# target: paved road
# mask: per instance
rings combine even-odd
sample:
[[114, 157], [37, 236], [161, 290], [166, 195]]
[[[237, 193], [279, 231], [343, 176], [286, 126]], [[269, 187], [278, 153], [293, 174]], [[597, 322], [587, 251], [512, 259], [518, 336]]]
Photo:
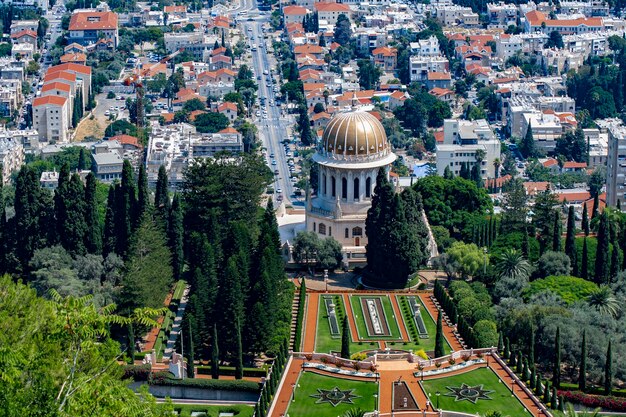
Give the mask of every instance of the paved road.
[[[248, 39], [248, 44], [257, 44], [257, 50], [252, 52], [252, 64], [256, 74], [261, 76], [261, 80], [257, 82], [259, 86], [258, 97], [266, 97], [266, 103], [264, 107], [267, 111], [267, 118], [258, 118], [255, 122], [259, 130], [259, 135], [263, 145], [267, 150], [267, 158], [268, 164], [273, 171], [277, 169], [279, 174], [275, 176], [274, 190], [281, 189], [285, 204], [289, 203], [290, 197], [293, 193], [294, 187], [291, 181], [287, 156], [282, 143], [286, 139], [290, 139], [287, 133], [287, 129], [291, 123], [289, 118], [282, 115], [281, 108], [277, 106], [270, 106], [270, 101], [275, 99], [273, 90], [275, 79], [272, 75], [271, 83], [267, 83], [268, 76], [264, 75], [265, 71], [273, 75], [269, 53], [262, 29], [263, 23], [267, 22], [267, 16], [262, 16], [254, 20], [241, 22], [241, 26]], [[256, 10], [256, 0], [241, 0], [240, 6], [235, 11], [245, 11]], [[279, 193], [275, 191], [274, 197], [276, 204]], [[277, 165], [271, 165], [273, 155]], [[250, 36], [254, 36], [254, 41], [250, 40]]]

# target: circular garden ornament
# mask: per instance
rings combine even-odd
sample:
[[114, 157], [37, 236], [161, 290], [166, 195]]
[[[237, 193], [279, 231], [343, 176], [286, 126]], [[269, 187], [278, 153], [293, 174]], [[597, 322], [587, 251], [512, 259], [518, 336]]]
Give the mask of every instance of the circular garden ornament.
[[353, 404], [352, 399], [360, 397], [353, 394], [354, 389], [346, 390], [341, 390], [337, 387], [334, 387], [332, 390], [317, 389], [318, 393], [310, 396], [317, 399], [316, 404], [329, 403], [334, 407], [342, 403]]
[[489, 390], [485, 390], [482, 385], [470, 386], [464, 383], [459, 387], [453, 387], [447, 386], [446, 388], [452, 392], [450, 392], [443, 395], [455, 398], [455, 402], [462, 401], [466, 400], [475, 404], [479, 399], [486, 400], [490, 400], [492, 399], [488, 396], [495, 391]]

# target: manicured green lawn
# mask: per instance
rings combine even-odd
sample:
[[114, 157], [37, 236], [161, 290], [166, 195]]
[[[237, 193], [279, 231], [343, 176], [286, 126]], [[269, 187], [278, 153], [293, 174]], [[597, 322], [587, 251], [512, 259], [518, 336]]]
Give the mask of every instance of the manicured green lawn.
[[206, 417], [217, 417], [220, 412], [229, 412], [234, 413], [236, 417], [252, 417], [254, 409], [253, 407], [244, 405], [234, 405], [230, 406], [218, 405], [198, 405], [178, 404], [174, 404], [174, 410], [178, 412], [179, 417], [190, 417], [192, 412], [207, 412]]
[[[357, 326], [359, 337], [364, 340], [384, 340], [388, 341], [393, 340], [397, 340], [401, 343], [401, 335], [391, 303], [388, 296], [351, 296], [350, 300], [354, 316]], [[361, 298], [380, 298], [381, 300], [385, 315], [386, 320], [390, 330], [391, 336], [369, 336], [366, 325], [365, 319], [363, 316], [363, 310], [361, 306]]]
[[[494, 372], [487, 368], [482, 368], [462, 374], [431, 380], [426, 380], [421, 383], [425, 391], [430, 398], [433, 405], [437, 407], [437, 399], [436, 392], [440, 392], [439, 401], [439, 407], [444, 410], [463, 412], [467, 413], [484, 415], [490, 411], [500, 411], [504, 416], [517, 417], [528, 416], [530, 415], [516, 397], [512, 396], [510, 388], [504, 384], [499, 382], [499, 378]], [[461, 387], [463, 383], [472, 386], [483, 385], [484, 390], [494, 391], [487, 394], [490, 399], [478, 399], [475, 405], [467, 400], [455, 401], [456, 397], [444, 395], [453, 392], [446, 387]]]
[[[316, 339], [315, 346], [315, 352], [324, 353], [330, 353], [331, 350], [341, 352], [341, 336], [333, 337], [330, 332], [330, 327], [326, 307], [324, 303], [324, 299], [327, 295], [319, 296]], [[351, 354], [364, 350], [374, 349], [378, 348], [378, 344], [372, 345], [368, 343], [359, 344], [351, 341], [350, 346]], [[330, 293], [334, 300], [336, 305], [336, 310], [345, 312], [345, 310], [342, 297]], [[338, 322], [341, 330], [341, 318]]]
[[[331, 377], [308, 372], [304, 372], [299, 379], [295, 394], [295, 401], [291, 402], [287, 412], [290, 417], [333, 417], [340, 416], [352, 408], [358, 407], [369, 412], [374, 410], [375, 402], [373, 395], [378, 393], [378, 385], [374, 382], [355, 381]], [[353, 390], [352, 394], [358, 396], [352, 399], [353, 404], [341, 403], [335, 406], [327, 402], [321, 403], [316, 403], [319, 399], [310, 396], [319, 394], [318, 389], [331, 390], [336, 386], [341, 390]], [[291, 389], [291, 387], [287, 387], [283, 389]]]
[[[434, 351], [436, 330], [436, 324], [431, 316], [429, 311], [425, 308], [420, 299], [416, 296], [416, 300], [421, 307], [422, 318], [429, 336], [429, 338], [419, 339], [421, 338], [413, 339], [410, 334], [411, 342], [406, 345], [402, 345], [399, 348], [406, 350], [412, 349], [411, 350], [416, 351], [421, 349], [427, 352]], [[451, 348], [446, 339], [444, 347], [446, 354], [451, 353]], [[398, 303], [401, 309], [403, 304], [402, 302], [407, 296], [398, 296]], [[406, 328], [409, 329], [410, 327], [406, 325], [406, 322], [409, 318], [403, 312], [402, 316]], [[445, 334], [444, 339], [445, 341]]]

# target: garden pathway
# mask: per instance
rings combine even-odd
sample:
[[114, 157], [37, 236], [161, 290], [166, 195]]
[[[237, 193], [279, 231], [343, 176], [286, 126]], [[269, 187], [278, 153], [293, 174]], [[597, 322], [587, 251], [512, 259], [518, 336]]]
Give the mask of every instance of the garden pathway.
[[303, 326], [304, 327], [303, 344], [303, 352], [311, 352], [315, 351], [315, 342], [317, 327], [318, 317], [319, 293], [307, 291], [307, 300], [306, 309]]
[[[454, 332], [454, 328], [450, 326], [443, 320], [443, 327], [444, 335], [450, 345], [452, 351], [458, 351], [463, 349]], [[436, 324], [437, 321], [438, 310], [434, 303], [430, 297], [430, 293], [419, 293], [418, 295], [420, 299], [422, 304], [427, 308]]]
[[348, 316], [350, 328], [351, 330], [352, 340], [356, 342], [360, 341], [357, 329], [357, 325], [354, 317], [354, 313], [352, 310], [352, 306], [350, 300], [350, 294], [342, 294], [342, 298], [344, 303], [345, 312]]
[[391, 302], [395, 317], [397, 323], [400, 330], [401, 335], [403, 342], [409, 342], [410, 338], [405, 324], [403, 313], [398, 303], [397, 299], [396, 294], [389, 294], [389, 298]]
[[494, 360], [489, 360], [489, 366], [498, 376], [509, 388], [513, 388], [513, 392], [518, 399], [523, 403], [526, 408], [530, 410], [531, 414], [534, 416], [538, 416], [542, 415], [542, 411], [540, 410], [526, 393], [509, 374], [501, 365]]
[[163, 359], [169, 359], [174, 351], [176, 341], [181, 330], [182, 320], [188, 299], [188, 295], [190, 290], [190, 286], [186, 286], [180, 301], [176, 315], [174, 319], [173, 323], [167, 342], [163, 355]]

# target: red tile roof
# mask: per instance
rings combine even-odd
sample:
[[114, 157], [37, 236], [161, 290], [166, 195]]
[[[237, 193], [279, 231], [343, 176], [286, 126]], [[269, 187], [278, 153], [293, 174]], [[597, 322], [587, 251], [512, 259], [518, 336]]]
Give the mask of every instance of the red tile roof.
[[172, 5], [174, 6], [165, 6], [164, 8], [164, 12], [167, 13], [186, 13], [187, 11], [187, 7], [185, 6], [178, 6]]
[[60, 90], [68, 93], [72, 90], [71, 89], [69, 85], [65, 83], [52, 81], [53, 82], [48, 82], [43, 85], [40, 92], [44, 92], [54, 90]]
[[578, 26], [603, 27], [603, 19], [598, 17], [555, 20], [557, 19], [548, 19], [546, 15], [539, 11], [535, 10], [526, 14], [526, 18], [531, 26], [541, 26], [545, 23], [545, 27], [574, 27]]
[[66, 103], [67, 99], [66, 97], [50, 95], [51, 96], [46, 96], [38, 97], [33, 100], [33, 107], [35, 107], [47, 105], [51, 105], [62, 106]]
[[12, 36], [9, 36], [13, 39], [17, 39], [22, 37], [25, 36], [29, 36], [36, 39], [37, 37], [37, 33], [31, 30], [29, 30], [25, 29], [10, 35]]
[[91, 67], [89, 66], [73, 63], [65, 63], [61, 64], [48, 68], [47, 74], [53, 73], [59, 71], [67, 71], [89, 75], [91, 75]]
[[304, 7], [300, 6], [291, 5], [283, 8], [283, 14], [286, 16], [302, 16], [307, 14], [308, 10]]
[[232, 127], [228, 127], [226, 128], [221, 130], [217, 133], [223, 133], [227, 134], [240, 133], [237, 130]]
[[138, 140], [136, 137], [124, 134], [120, 134], [122, 135], [117, 135], [110, 138], [108, 139], [111, 140], [115, 140], [119, 141], [122, 145], [131, 145], [136, 147], [140, 147]]
[[76, 75], [73, 73], [66, 71], [56, 71], [51, 73], [49, 72], [47, 73], [44, 78], [44, 82], [52, 81], [53, 80], [57, 79], [61, 79], [74, 83], [76, 82]]
[[350, 7], [346, 4], [330, 2], [320, 2], [314, 4], [314, 8], [319, 12], [350, 12]]
[[451, 77], [449, 73], [440, 72], [436, 72], [432, 71], [434, 72], [428, 72], [428, 80], [451, 80]]
[[229, 110], [236, 112], [237, 112], [237, 106], [235, 103], [229, 102], [223, 102], [217, 107], [218, 112]]
[[583, 162], [576, 162], [570, 161], [564, 163], [563, 168], [568, 169], [585, 169], [587, 168], [587, 164]]
[[118, 26], [118, 17], [116, 13], [112, 12], [75, 12], [72, 16], [69, 25], [69, 31], [94, 30], [116, 29]]

